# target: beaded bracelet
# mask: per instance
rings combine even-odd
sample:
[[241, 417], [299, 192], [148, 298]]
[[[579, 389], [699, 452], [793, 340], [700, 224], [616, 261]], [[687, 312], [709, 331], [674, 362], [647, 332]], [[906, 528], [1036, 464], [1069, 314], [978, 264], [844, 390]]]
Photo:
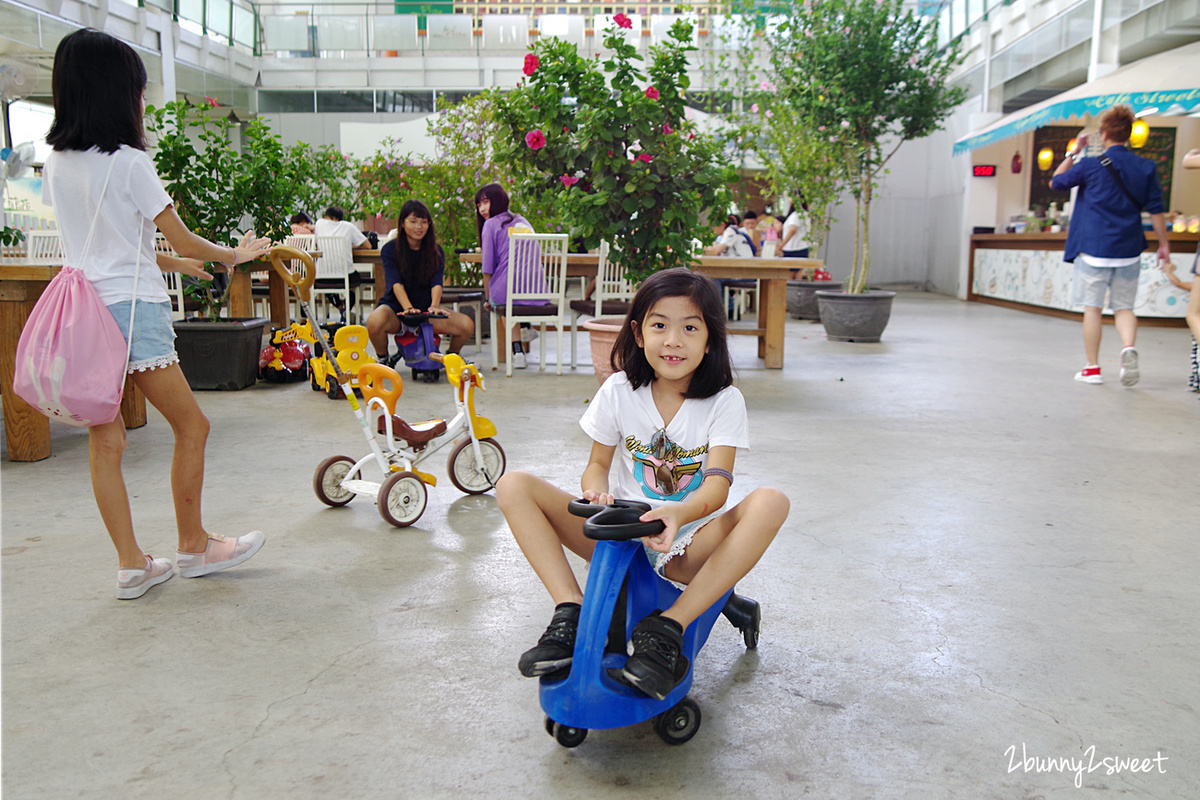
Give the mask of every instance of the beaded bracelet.
[[733, 483], [733, 475], [730, 471], [720, 468], [708, 468], [703, 471], [702, 475], [705, 479], [710, 476], [716, 476], [725, 478], [729, 483], [731, 487]]

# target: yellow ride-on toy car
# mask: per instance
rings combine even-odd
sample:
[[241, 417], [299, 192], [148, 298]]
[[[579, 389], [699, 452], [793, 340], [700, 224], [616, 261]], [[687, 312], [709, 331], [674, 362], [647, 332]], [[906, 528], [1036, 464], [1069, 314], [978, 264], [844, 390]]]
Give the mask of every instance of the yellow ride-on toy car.
[[[456, 415], [450, 420], [432, 419], [410, 424], [395, 415], [395, 406], [403, 390], [403, 381], [395, 370], [382, 364], [366, 363], [357, 367], [357, 381], [364, 403], [360, 403], [351, 383], [352, 376], [340, 368], [340, 358], [332, 357], [330, 346], [319, 326], [312, 329], [325, 356], [368, 441], [370, 452], [357, 461], [347, 456], [333, 456], [320, 463], [314, 476], [314, 489], [319, 499], [330, 506], [344, 506], [359, 493], [377, 498], [381, 517], [398, 528], [412, 525], [423, 513], [427, 504], [427, 485], [436, 486], [437, 478], [416, 468], [441, 449], [449, 447], [447, 467], [452, 484], [467, 494], [481, 494], [491, 489], [505, 470], [505, 453], [494, 439], [496, 427], [490, 420], [475, 413], [475, 388], [484, 390], [483, 379], [476, 367], [455, 354], [445, 356], [443, 362], [454, 396]], [[309, 318], [308, 299], [315, 271], [311, 256], [295, 248], [283, 246], [272, 249], [270, 258], [275, 269], [296, 292]], [[304, 276], [295, 274], [284, 262], [297, 259], [305, 266]], [[378, 474], [378, 481], [367, 478]]]

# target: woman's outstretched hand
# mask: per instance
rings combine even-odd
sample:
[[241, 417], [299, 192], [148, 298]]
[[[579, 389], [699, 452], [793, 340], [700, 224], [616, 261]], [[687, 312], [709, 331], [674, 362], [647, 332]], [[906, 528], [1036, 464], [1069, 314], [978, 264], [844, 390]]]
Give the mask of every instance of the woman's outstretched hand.
[[246, 231], [235, 248], [235, 264], [256, 260], [266, 255], [273, 245], [269, 238], [265, 237], [253, 238], [253, 231]]

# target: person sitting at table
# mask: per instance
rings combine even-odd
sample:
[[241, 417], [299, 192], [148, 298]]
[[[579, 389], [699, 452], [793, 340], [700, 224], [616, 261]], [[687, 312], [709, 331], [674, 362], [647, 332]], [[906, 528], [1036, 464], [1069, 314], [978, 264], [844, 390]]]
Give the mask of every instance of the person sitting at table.
[[[477, 229], [480, 237], [482, 257], [481, 262], [482, 272], [489, 277], [485, 284], [485, 305], [494, 312], [504, 313], [507, 299], [507, 282], [509, 249], [508, 240], [509, 233], [534, 233], [533, 228], [524, 217], [509, 210], [509, 194], [497, 183], [490, 183], [480, 188], [475, 195], [477, 214]], [[518, 335], [518, 326], [513, 326], [511, 333], [513, 368], [526, 369], [526, 355], [528, 344], [538, 335], [526, 324], [522, 324]], [[527, 305], [545, 305], [549, 301], [541, 300], [530, 300]]]
[[366, 235], [356, 226], [344, 220], [344, 211], [336, 206], [331, 206], [325, 210], [323, 218], [315, 223], [313, 232], [318, 236], [325, 236], [340, 235], [346, 239], [351, 249], [370, 249], [370, 244]]
[[717, 237], [715, 243], [704, 248], [704, 254], [709, 255], [722, 255], [741, 258], [749, 258], [754, 256], [750, 237], [741, 231], [740, 222], [737, 215], [731, 214], [724, 221], [714, 225], [714, 235]]
[[431, 319], [434, 333], [451, 336], [449, 353], [458, 353], [474, 333], [474, 321], [463, 313], [445, 309], [440, 306], [443, 289], [445, 259], [443, 250], [437, 242], [435, 225], [425, 204], [417, 200], [409, 200], [401, 207], [398, 228], [402, 233], [384, 245], [380, 254], [384, 272], [386, 291], [367, 320], [368, 335], [379, 361], [392, 367], [402, 356], [402, 352], [388, 358], [388, 337], [401, 331], [401, 316], [422, 312], [445, 314], [445, 318]]
[[315, 235], [315, 224], [310, 215], [305, 212], [301, 211], [292, 215], [289, 221], [291, 231], [293, 235]]

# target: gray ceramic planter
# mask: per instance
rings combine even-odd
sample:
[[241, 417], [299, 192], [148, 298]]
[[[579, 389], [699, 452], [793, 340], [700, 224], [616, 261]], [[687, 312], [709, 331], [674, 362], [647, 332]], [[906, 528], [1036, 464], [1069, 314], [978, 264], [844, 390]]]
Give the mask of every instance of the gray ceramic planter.
[[819, 306], [816, 295], [817, 290], [842, 291], [843, 283], [839, 281], [823, 281], [789, 280], [787, 284], [787, 299], [786, 304], [788, 313], [793, 319], [820, 320]]
[[816, 294], [818, 299], [821, 320], [829, 340], [849, 342], [879, 342], [890, 317], [892, 302], [897, 293], [889, 291], [873, 290], [857, 294], [818, 290]]

